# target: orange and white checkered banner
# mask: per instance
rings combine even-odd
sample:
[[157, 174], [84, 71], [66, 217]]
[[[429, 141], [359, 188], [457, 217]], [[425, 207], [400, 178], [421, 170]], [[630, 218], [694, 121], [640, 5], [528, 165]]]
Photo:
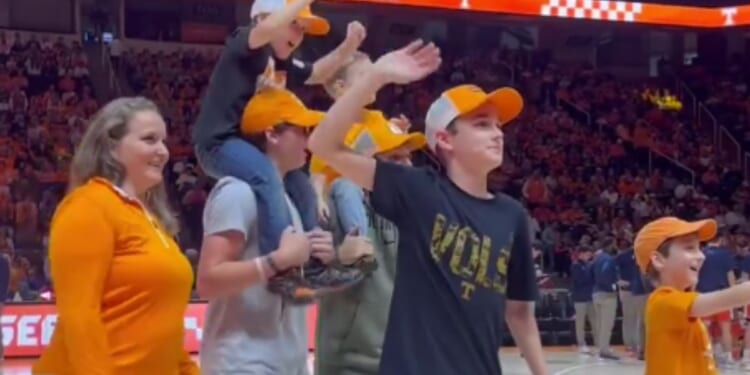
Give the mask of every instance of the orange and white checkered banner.
[[540, 15], [557, 17], [596, 20], [636, 22], [643, 11], [643, 4], [641, 3], [619, 1], [571, 0], [549, 0], [541, 6]]
[[461, 10], [468, 10], [484, 12], [577, 19], [600, 21], [657, 24], [703, 28], [717, 28], [750, 25], [750, 5], [731, 7], [708, 8], [606, 0], [345, 0], [348, 1]]

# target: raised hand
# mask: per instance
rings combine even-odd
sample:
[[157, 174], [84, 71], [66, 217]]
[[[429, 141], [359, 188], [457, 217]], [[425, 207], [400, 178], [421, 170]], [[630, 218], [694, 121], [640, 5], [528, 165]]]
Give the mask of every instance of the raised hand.
[[346, 42], [350, 44], [354, 49], [358, 48], [362, 43], [366, 37], [366, 30], [363, 24], [358, 21], [351, 21], [347, 26]]
[[336, 254], [333, 243], [333, 238], [331, 232], [319, 229], [315, 229], [307, 233], [307, 236], [311, 246], [311, 256], [315, 257], [325, 264], [330, 263], [336, 256]]
[[402, 114], [398, 117], [396, 117], [389, 119], [389, 122], [395, 125], [399, 128], [404, 132], [408, 132], [412, 125], [410, 121], [405, 115]]
[[374, 71], [389, 83], [406, 84], [420, 80], [437, 70], [441, 63], [440, 50], [433, 43], [425, 44], [421, 39], [413, 42], [405, 47], [388, 53], [380, 57], [375, 63], [373, 67]]

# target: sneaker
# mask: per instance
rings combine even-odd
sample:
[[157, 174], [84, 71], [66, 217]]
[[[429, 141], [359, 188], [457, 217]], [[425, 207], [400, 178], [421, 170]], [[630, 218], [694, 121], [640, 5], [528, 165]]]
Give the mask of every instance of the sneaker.
[[338, 268], [326, 266], [316, 259], [313, 259], [302, 268], [295, 268], [282, 273], [268, 280], [268, 290], [283, 297], [287, 302], [297, 305], [307, 305], [313, 303], [317, 299], [325, 295], [347, 289], [359, 283], [364, 277], [364, 273], [356, 268]]
[[360, 270], [364, 274], [370, 274], [375, 271], [378, 267], [378, 263], [376, 258], [372, 255], [368, 255], [361, 258], [354, 263], [351, 267]]
[[620, 360], [620, 357], [610, 352], [602, 352], [599, 354], [599, 358], [605, 360]]
[[296, 305], [306, 305], [315, 302], [315, 291], [310, 286], [302, 277], [302, 272], [300, 268], [293, 268], [269, 279], [267, 287], [270, 292], [280, 295], [284, 300]]
[[731, 356], [724, 353], [720, 353], [722, 354], [715, 356], [715, 361], [718, 367], [725, 369], [731, 369], [737, 367], [737, 364]]
[[579, 354], [584, 355], [590, 355], [591, 353], [590, 349], [585, 345], [581, 346], [579, 346], [578, 349]]
[[311, 261], [302, 269], [302, 276], [308, 286], [314, 290], [316, 295], [320, 296], [344, 290], [349, 288], [360, 282], [364, 278], [364, 274], [360, 269], [352, 267], [344, 268], [329, 267], [318, 262]]

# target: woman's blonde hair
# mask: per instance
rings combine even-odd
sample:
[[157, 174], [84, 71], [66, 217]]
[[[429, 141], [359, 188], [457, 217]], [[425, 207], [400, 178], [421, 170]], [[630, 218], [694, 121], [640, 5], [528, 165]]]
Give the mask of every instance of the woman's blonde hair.
[[[159, 113], [158, 107], [151, 101], [142, 97], [123, 97], [111, 101], [98, 111], [91, 120], [74, 154], [70, 169], [69, 184], [70, 191], [84, 184], [90, 179], [96, 177], [104, 178], [119, 187], [125, 178], [125, 168], [113, 157], [113, 150], [120, 141], [128, 132], [128, 125], [133, 116], [139, 112], [150, 111]], [[148, 190], [144, 197], [139, 197], [148, 210], [171, 235], [176, 235], [179, 229], [178, 221], [169, 206], [168, 199], [164, 183], [162, 182]]]

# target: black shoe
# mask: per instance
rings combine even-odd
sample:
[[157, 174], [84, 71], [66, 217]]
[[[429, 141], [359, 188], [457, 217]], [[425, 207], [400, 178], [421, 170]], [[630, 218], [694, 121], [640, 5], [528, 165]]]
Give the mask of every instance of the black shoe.
[[603, 352], [599, 354], [600, 359], [611, 360], [620, 360], [620, 357], [610, 352]]

